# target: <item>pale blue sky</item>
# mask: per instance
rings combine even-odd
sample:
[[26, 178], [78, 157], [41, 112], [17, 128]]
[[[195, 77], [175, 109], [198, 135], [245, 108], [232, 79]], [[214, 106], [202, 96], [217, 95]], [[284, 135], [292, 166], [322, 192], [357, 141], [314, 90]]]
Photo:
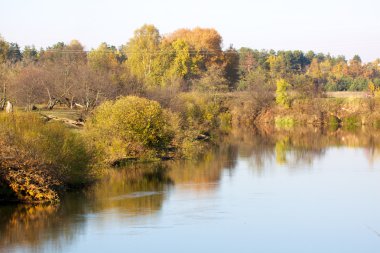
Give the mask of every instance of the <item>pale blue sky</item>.
[[33, 44], [37, 47], [45, 47], [60, 41], [68, 42], [72, 39], [79, 39], [89, 50], [104, 41], [116, 46], [126, 43], [133, 34], [134, 30], [146, 23], [153, 24], [158, 28], [162, 34], [169, 33], [179, 28], [208, 27], [216, 28], [224, 39], [224, 48], [231, 44], [238, 48], [244, 46], [259, 49], [300, 49], [306, 51], [310, 49], [319, 52], [330, 53], [334, 55], [342, 54], [349, 58], [356, 54], [360, 54], [365, 61], [371, 61], [380, 57], [380, 0], [317, 0], [313, 1], [303, 0], [236, 0], [232, 1], [214, 0], [190, 0], [186, 1], [174, 0], [137, 0], [133, 1], [111, 0], [67, 0], [63, 1], [47, 0], [0, 0], [0, 33], [7, 41], [18, 42], [21, 46]]

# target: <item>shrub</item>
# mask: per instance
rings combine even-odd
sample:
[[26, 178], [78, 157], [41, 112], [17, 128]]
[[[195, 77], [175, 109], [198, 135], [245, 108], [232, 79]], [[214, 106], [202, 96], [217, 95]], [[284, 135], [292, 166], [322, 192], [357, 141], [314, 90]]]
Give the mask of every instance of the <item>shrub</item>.
[[16, 147], [28, 153], [31, 158], [38, 160], [49, 165], [64, 183], [71, 185], [81, 184], [90, 179], [91, 169], [92, 153], [80, 134], [74, 132], [58, 122], [52, 122], [46, 123], [38, 114], [32, 113], [16, 113], [11, 115], [0, 114], [0, 137], [4, 139], [11, 146]]
[[221, 101], [218, 96], [203, 93], [195, 92], [190, 93], [184, 93], [179, 96], [178, 97], [175, 102], [175, 108], [172, 108], [181, 115], [183, 128], [187, 128], [195, 130], [199, 130], [201, 132], [207, 132], [220, 126], [220, 122], [219, 115], [221, 112]]
[[106, 160], [113, 161], [130, 157], [147, 157], [151, 158], [158, 155], [167, 148], [173, 139], [174, 133], [170, 121], [170, 116], [169, 112], [161, 108], [158, 102], [133, 96], [127, 96], [119, 99], [113, 102], [109, 101], [102, 104], [95, 110], [86, 127], [86, 134], [98, 149], [107, 157]]

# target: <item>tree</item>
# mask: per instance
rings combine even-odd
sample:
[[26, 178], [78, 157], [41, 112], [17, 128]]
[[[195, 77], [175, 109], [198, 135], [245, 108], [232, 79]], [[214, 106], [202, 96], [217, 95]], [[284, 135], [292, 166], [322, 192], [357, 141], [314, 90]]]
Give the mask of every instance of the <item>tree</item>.
[[287, 90], [290, 85], [290, 84], [283, 79], [279, 79], [278, 81], [277, 79], [276, 85], [277, 89], [276, 90], [276, 102], [277, 104], [286, 108], [289, 108], [290, 106], [290, 99]]
[[258, 67], [258, 63], [256, 58], [255, 57], [253, 50], [249, 48], [241, 48], [239, 51], [239, 68], [242, 75], [245, 75], [252, 71]]
[[[320, 93], [321, 88], [325, 82], [324, 80], [326, 79], [327, 75], [331, 72], [328, 63], [326, 65], [327, 60], [323, 61], [325, 62], [319, 63], [318, 59], [314, 58], [311, 63], [306, 74], [312, 78], [312, 83], [313, 89], [312, 87], [312, 92], [309, 91], [307, 83], [300, 84], [302, 85], [301, 90], [304, 90], [304, 93], [309, 94], [307, 95], [313, 94], [313, 96], [319, 95], [317, 94]], [[307, 89], [302, 89], [305, 88]]]
[[163, 70], [159, 68], [160, 64], [159, 59], [161, 37], [157, 28], [152, 25], [144, 25], [139, 29], [134, 32], [134, 36], [128, 43], [125, 47], [125, 52], [127, 56], [127, 60], [126, 64], [134, 75], [139, 78], [145, 81], [148, 86], [157, 86], [160, 82], [162, 75]]
[[88, 65], [80, 65], [77, 73], [75, 76], [75, 81], [77, 85], [73, 91], [72, 95], [72, 99], [70, 101], [70, 107], [73, 107], [74, 103], [81, 105], [87, 111], [96, 107], [101, 99], [101, 96], [107, 94], [111, 93], [110, 89], [111, 83], [110, 85], [109, 75], [105, 75], [104, 72], [100, 72], [95, 70]]
[[88, 54], [88, 62], [91, 68], [92, 68], [96, 71], [99, 71], [105, 73], [110, 72], [114, 72], [117, 68], [119, 64], [117, 57], [117, 52], [115, 48], [106, 44], [107, 43], [101, 43], [97, 49], [93, 50], [91, 50]]
[[286, 64], [285, 59], [283, 55], [277, 55], [279, 56], [274, 55], [270, 55], [267, 60], [270, 70], [273, 79], [274, 78], [280, 76], [280, 77], [284, 77], [286, 73]]
[[354, 56], [352, 60], [354, 62], [356, 62], [361, 64], [362, 62], [361, 57], [358, 55], [354, 55]]
[[86, 60], [87, 55], [85, 51], [84, 52], [84, 47], [79, 41], [74, 39], [70, 41], [69, 45], [65, 46], [64, 49], [66, 58], [69, 58], [65, 60], [67, 61], [74, 62], [82, 62], [82, 63], [86, 62], [87, 58]]
[[36, 62], [38, 59], [38, 53], [35, 47], [33, 46], [25, 46], [25, 47], [22, 53], [22, 57], [24, 62]]
[[170, 70], [169, 69], [170, 75], [172, 75], [177, 76], [186, 79], [192, 76], [193, 66], [193, 62], [191, 58], [190, 47], [188, 43], [182, 39], [177, 39], [171, 43], [171, 46], [173, 50], [173, 56], [174, 56], [172, 60]]
[[330, 74], [331, 75], [336, 78], [339, 79], [343, 77], [347, 71], [346, 70], [348, 67], [346, 62], [342, 61], [341, 61], [334, 65], [333, 67]]
[[48, 97], [47, 108], [51, 110], [59, 103], [64, 104], [71, 108], [72, 107], [75, 99], [75, 91], [79, 85], [76, 81], [76, 77], [78, 74], [78, 70], [81, 65], [87, 64], [86, 53], [82, 45], [76, 40], [72, 40], [69, 45], [60, 42], [47, 49], [46, 52], [43, 52], [40, 61], [43, 63], [42, 68], [46, 71], [45, 74], [47, 80], [44, 84], [44, 89]]
[[371, 81], [369, 81], [368, 86], [368, 90], [371, 96], [373, 97], [375, 94], [376, 88], [375, 84]]
[[361, 59], [358, 55], [355, 55], [352, 60], [350, 60], [348, 67], [345, 72], [345, 74], [354, 78], [361, 76], [363, 73], [363, 68], [362, 64]]
[[263, 87], [265, 89], [271, 90], [270, 89], [267, 85], [268, 81], [266, 76], [266, 72], [260, 68], [250, 72], [240, 79], [238, 90], [261, 91], [263, 91]]
[[44, 90], [46, 83], [46, 74], [43, 69], [31, 65], [26, 67], [21, 70], [17, 76], [12, 80], [11, 85], [11, 95], [16, 101], [17, 105], [22, 106], [26, 108], [26, 110], [31, 110], [34, 105], [38, 103], [43, 103], [44, 94]]
[[84, 48], [78, 40], [73, 40], [67, 45], [63, 42], [59, 42], [50, 47], [49, 47], [44, 51], [39, 52], [41, 53], [41, 61], [50, 63], [54, 62], [62, 64], [70, 64], [78, 62], [85, 62], [86, 60], [86, 53], [84, 50]]
[[19, 47], [17, 43], [10, 43], [9, 46], [7, 55], [7, 59], [12, 63], [14, 63], [18, 62], [22, 60], [22, 55]]
[[8, 57], [9, 43], [7, 43], [0, 35], [0, 63], [3, 63], [7, 61]]
[[193, 85], [193, 89], [199, 91], [215, 92], [226, 91], [228, 90], [228, 81], [225, 77], [225, 74], [222, 68], [220, 68], [217, 66], [212, 66], [208, 71], [204, 72], [200, 79], [199, 80], [195, 80]]
[[192, 50], [192, 57], [197, 58], [198, 66], [200, 70], [205, 71], [212, 65], [219, 65], [223, 64], [223, 52], [221, 46], [222, 42], [222, 38], [220, 34], [214, 29], [210, 28], [200, 28], [199, 27], [192, 29], [180, 29], [165, 37], [164, 40], [171, 42], [180, 39], [184, 40], [185, 42], [189, 44]]
[[229, 82], [229, 88], [230, 90], [234, 90], [236, 88], [236, 84], [239, 78], [239, 54], [236, 49], [235, 50], [231, 44], [230, 47], [224, 52], [225, 64], [225, 69], [226, 77]]
[[322, 73], [318, 59], [314, 58], [311, 62], [311, 63], [308, 69], [307, 74], [311, 76], [311, 77], [315, 79], [319, 79], [322, 78]]

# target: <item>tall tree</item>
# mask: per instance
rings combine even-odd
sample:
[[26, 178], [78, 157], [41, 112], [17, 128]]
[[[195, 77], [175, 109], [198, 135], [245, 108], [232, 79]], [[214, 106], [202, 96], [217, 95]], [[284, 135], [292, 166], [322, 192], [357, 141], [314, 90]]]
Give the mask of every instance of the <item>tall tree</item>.
[[35, 47], [33, 46], [25, 46], [24, 51], [23, 49], [22, 55], [23, 61], [28, 62], [36, 62], [38, 59], [38, 53]]
[[198, 27], [193, 29], [180, 29], [165, 37], [165, 40], [170, 41], [174, 41], [178, 39], [182, 39], [190, 45], [192, 49], [192, 55], [195, 57], [201, 57], [202, 61], [199, 61], [199, 68], [204, 71], [212, 65], [223, 65], [223, 52], [221, 47], [222, 43], [222, 38], [220, 34], [214, 29], [210, 28], [200, 28]]
[[225, 64], [225, 69], [226, 77], [229, 82], [229, 88], [230, 90], [234, 90], [236, 88], [236, 84], [239, 79], [239, 54], [236, 49], [235, 50], [231, 44], [230, 47], [224, 52]]
[[9, 48], [9, 43], [7, 42], [0, 36], [0, 63], [3, 63], [7, 61]]
[[18, 62], [22, 60], [22, 55], [19, 47], [17, 43], [10, 43], [9, 46], [7, 55], [7, 59], [12, 63], [14, 63]]
[[114, 72], [118, 66], [119, 65], [117, 57], [117, 52], [115, 48], [106, 44], [107, 43], [101, 43], [97, 49], [91, 50], [88, 54], [88, 62], [89, 64], [94, 70], [99, 71], [104, 73], [109, 72]]
[[127, 64], [133, 74], [137, 77], [143, 80], [150, 86], [160, 85], [160, 80], [162, 76], [162, 70], [158, 68], [160, 64], [159, 60], [161, 37], [158, 30], [155, 26], [151, 25], [145, 25], [135, 31], [134, 36], [127, 44], [124, 48], [127, 56]]

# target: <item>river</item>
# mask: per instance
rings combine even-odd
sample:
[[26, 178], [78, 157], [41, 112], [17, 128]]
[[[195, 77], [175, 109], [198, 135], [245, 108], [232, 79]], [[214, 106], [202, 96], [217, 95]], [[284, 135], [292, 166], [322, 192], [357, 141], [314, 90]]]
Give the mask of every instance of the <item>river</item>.
[[105, 178], [86, 190], [67, 194], [58, 205], [9, 205], [0, 207], [0, 251], [5, 252], [293, 252], [322, 252], [327, 253], [380, 252], [380, 133], [363, 130], [353, 132], [340, 130], [333, 132], [310, 129], [310, 130], [271, 132], [237, 131], [222, 139], [220, 145], [211, 147], [193, 160], [157, 163], [135, 164], [125, 168], [111, 169]]

